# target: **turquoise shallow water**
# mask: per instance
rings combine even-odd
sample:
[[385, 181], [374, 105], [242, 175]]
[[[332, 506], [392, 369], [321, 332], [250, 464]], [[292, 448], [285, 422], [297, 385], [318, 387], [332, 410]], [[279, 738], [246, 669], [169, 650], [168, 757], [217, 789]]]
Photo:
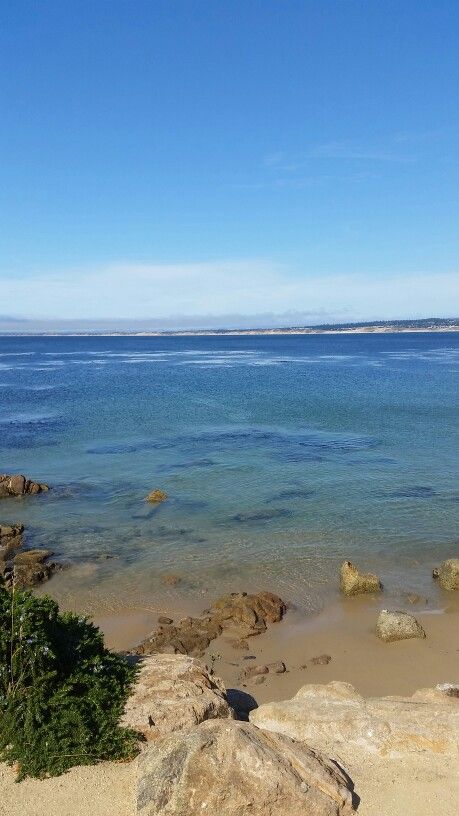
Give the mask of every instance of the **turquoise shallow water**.
[[[381, 573], [388, 586], [426, 590], [430, 565], [457, 552], [459, 505], [457, 379], [459, 356], [459, 334], [424, 334], [225, 337], [0, 338], [0, 472], [21, 472], [54, 485], [53, 492], [35, 499], [2, 501], [0, 522], [21, 520], [28, 528], [28, 544], [48, 545], [73, 566], [46, 587], [61, 600], [96, 608], [150, 603], [161, 590], [161, 576], [171, 571], [185, 578], [181, 590], [199, 599], [202, 592], [261, 587], [275, 589], [308, 609], [317, 608], [335, 588], [337, 566], [346, 556]], [[142, 500], [155, 486], [167, 490], [169, 501], [155, 509]]]

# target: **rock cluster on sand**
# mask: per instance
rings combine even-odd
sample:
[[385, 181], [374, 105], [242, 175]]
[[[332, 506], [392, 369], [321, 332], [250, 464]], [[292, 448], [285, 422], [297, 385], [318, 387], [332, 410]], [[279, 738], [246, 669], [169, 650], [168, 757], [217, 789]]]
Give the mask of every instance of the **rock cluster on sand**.
[[195, 659], [182, 655], [160, 654], [142, 658], [140, 670], [133, 692], [127, 703], [121, 725], [128, 726], [143, 734], [148, 742], [175, 731], [193, 726], [210, 719], [232, 719], [234, 715], [226, 699], [226, 691], [222, 680]]
[[438, 569], [434, 570], [433, 577], [437, 579], [442, 588], [448, 591], [452, 591], [459, 590], [459, 558], [452, 558], [454, 559], [449, 559], [443, 562]]
[[382, 589], [382, 585], [379, 579], [376, 575], [369, 573], [361, 573], [354, 564], [349, 561], [345, 561], [340, 568], [340, 587], [342, 592], [346, 595], [350, 596], [359, 594], [380, 592]]
[[154, 634], [143, 642], [136, 650], [136, 654], [149, 654], [167, 651], [201, 657], [211, 642], [225, 630], [241, 639], [264, 632], [268, 624], [280, 621], [286, 610], [286, 604], [276, 595], [269, 592], [261, 592], [257, 594], [235, 593], [224, 596], [215, 602], [213, 606], [198, 618], [187, 617], [175, 625], [160, 625]]
[[0, 498], [15, 497], [27, 495], [33, 495], [50, 490], [49, 486], [45, 484], [35, 482], [21, 475], [12, 475], [0, 474]]
[[379, 638], [386, 642], [390, 642], [414, 638], [426, 638], [425, 631], [413, 615], [403, 611], [399, 611], [381, 610], [376, 625], [376, 632]]
[[264, 704], [250, 713], [250, 722], [262, 729], [286, 735], [298, 740], [306, 741], [312, 748], [331, 753], [332, 757], [345, 753], [347, 749], [369, 755], [377, 753], [381, 756], [393, 757], [412, 752], [429, 752], [456, 756], [459, 752], [459, 699], [454, 696], [455, 687], [448, 684], [433, 689], [418, 691], [411, 698], [393, 697], [365, 699], [348, 683], [332, 682], [326, 685], [306, 685], [290, 700]]
[[201, 816], [205, 814], [212, 816], [240, 816], [246, 813], [255, 816], [342, 816], [353, 813], [352, 798], [347, 781], [336, 765], [308, 748], [283, 736], [265, 733], [244, 722], [212, 720], [190, 729], [170, 735], [159, 741], [140, 756], [138, 763], [137, 813], [141, 816]]
[[158, 504], [166, 501], [168, 497], [166, 492], [160, 489], [156, 489], [147, 494], [146, 501], [153, 504]]

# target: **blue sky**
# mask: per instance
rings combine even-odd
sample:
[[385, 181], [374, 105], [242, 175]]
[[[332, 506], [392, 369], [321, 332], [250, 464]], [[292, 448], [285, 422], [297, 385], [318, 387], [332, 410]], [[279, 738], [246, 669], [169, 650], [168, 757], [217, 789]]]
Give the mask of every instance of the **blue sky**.
[[442, 0], [189, 0], [54, 0], [0, 2], [0, 315], [36, 318], [147, 318], [180, 322], [183, 316], [194, 319], [265, 315], [270, 322], [345, 320], [434, 315], [456, 316], [459, 312], [459, 3]]

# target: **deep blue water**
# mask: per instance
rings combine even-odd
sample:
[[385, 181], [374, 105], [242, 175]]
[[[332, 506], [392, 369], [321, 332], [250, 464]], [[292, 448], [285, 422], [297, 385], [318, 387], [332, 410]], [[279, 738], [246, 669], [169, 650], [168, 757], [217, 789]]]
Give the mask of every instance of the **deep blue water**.
[[[312, 609], [335, 586], [337, 566], [347, 556], [365, 567], [378, 569], [389, 587], [425, 588], [431, 564], [456, 552], [459, 512], [458, 435], [458, 390], [459, 334], [424, 334], [225, 337], [82, 337], [0, 338], [0, 472], [20, 472], [53, 485], [53, 492], [34, 499], [2, 501], [0, 522], [20, 520], [27, 524], [29, 544], [46, 544], [76, 565], [46, 587], [62, 600], [77, 595], [84, 606], [148, 603], [160, 591], [162, 574], [170, 571], [186, 577], [181, 591], [197, 597], [204, 590], [268, 587]], [[155, 509], [142, 500], [155, 486], [167, 490], [169, 501]], [[116, 555], [116, 559], [102, 560], [104, 554]]]

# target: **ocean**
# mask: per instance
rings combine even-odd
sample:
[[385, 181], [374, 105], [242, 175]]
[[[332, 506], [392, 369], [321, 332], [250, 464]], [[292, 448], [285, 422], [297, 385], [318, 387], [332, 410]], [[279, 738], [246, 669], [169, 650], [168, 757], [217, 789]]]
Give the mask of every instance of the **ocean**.
[[[178, 593], [199, 605], [202, 596], [213, 597], [230, 590], [272, 589], [308, 612], [319, 609], [337, 592], [337, 571], [342, 560], [349, 558], [363, 568], [377, 571], [389, 591], [428, 591], [431, 566], [458, 553], [459, 490], [458, 455], [458, 392], [459, 334], [453, 333], [353, 335], [165, 337], [0, 337], [0, 472], [19, 473], [50, 484], [54, 490], [38, 497], [0, 502], [0, 523], [23, 521], [27, 530], [27, 546], [47, 546], [72, 567], [53, 578], [45, 589], [64, 604], [90, 612], [153, 604], [166, 593]], [[168, 500], [157, 507], [143, 500], [155, 487], [167, 491]], [[180, 588], [165, 588], [162, 581], [167, 572], [181, 576]]]

